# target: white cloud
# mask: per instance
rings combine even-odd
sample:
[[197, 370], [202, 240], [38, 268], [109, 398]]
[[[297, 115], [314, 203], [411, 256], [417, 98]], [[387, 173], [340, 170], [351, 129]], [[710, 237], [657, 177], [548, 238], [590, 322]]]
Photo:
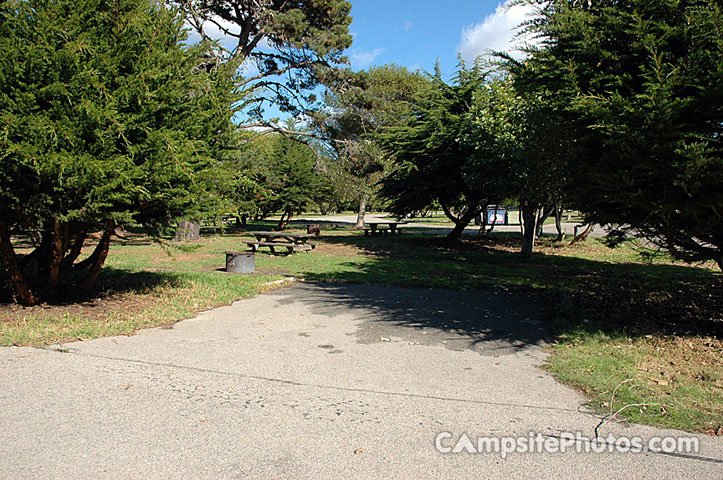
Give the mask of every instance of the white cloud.
[[402, 27], [402, 30], [407, 31], [408, 31], [413, 27], [413, 23], [411, 21], [407, 20], [408, 21], [405, 21]]
[[241, 74], [246, 77], [252, 77], [258, 75], [260, 72], [255, 62], [250, 59], [246, 59], [241, 65]]
[[[241, 30], [239, 26], [231, 22], [216, 18], [216, 23], [208, 21], [204, 22], [203, 26], [204, 32], [210, 39], [218, 41], [220, 45], [229, 50], [236, 46], [236, 40], [234, 37], [225, 34], [222, 28], [232, 33], [237, 33]], [[201, 38], [197, 31], [187, 23], [186, 25], [190, 30], [189, 42], [198, 42]]]
[[[225, 49], [230, 51], [237, 46], [238, 39], [231, 35], [226, 34], [224, 30], [232, 34], [238, 33], [241, 29], [237, 24], [223, 20], [223, 19], [216, 17], [216, 22], [205, 21], [203, 26], [204, 32], [211, 40], [216, 40]], [[247, 77], [254, 76], [259, 74], [259, 70], [255, 62], [251, 59], [247, 59], [241, 66], [241, 73]], [[195, 43], [201, 40], [200, 34], [192, 27], [190, 23], [186, 22], [186, 26], [189, 30], [189, 43]], [[266, 38], [262, 38], [257, 47], [258, 51], [271, 51], [272, 49], [269, 45]]]
[[359, 68], [364, 68], [370, 65], [376, 58], [379, 55], [384, 51], [381, 47], [369, 52], [361, 50], [353, 50], [351, 54], [352, 66]]
[[489, 51], [500, 51], [507, 52], [520, 59], [525, 54], [518, 50], [526, 39], [514, 38], [518, 27], [521, 23], [529, 19], [534, 12], [534, 7], [527, 5], [517, 5], [509, 7], [509, 0], [503, 4], [499, 4], [494, 13], [490, 14], [479, 23], [462, 28], [461, 41], [457, 49], [465, 61], [473, 61], [476, 57]]

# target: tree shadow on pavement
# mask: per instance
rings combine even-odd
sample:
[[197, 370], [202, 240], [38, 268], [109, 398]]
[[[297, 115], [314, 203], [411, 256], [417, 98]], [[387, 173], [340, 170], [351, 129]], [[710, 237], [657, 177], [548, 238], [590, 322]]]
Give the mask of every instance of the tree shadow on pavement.
[[556, 254], [556, 249], [548, 249], [527, 260], [521, 258], [516, 250], [518, 240], [515, 235], [504, 234], [482, 241], [448, 242], [444, 239], [415, 236], [390, 237], [326, 236], [324, 242], [356, 248], [364, 258], [360, 261], [345, 262], [342, 270], [329, 273], [307, 273], [304, 278], [310, 281], [343, 282], [454, 289], [458, 290], [475, 289], [477, 295], [487, 295], [491, 292], [508, 292], [521, 303], [535, 303], [542, 311], [542, 315], [555, 334], [579, 330], [618, 333], [622, 331], [629, 335], [672, 334], [723, 336], [723, 276], [700, 268], [667, 264], [617, 263]]
[[512, 293], [501, 291], [461, 291], [438, 289], [391, 287], [380, 285], [315, 283], [301, 285], [278, 291], [272, 294], [288, 298], [284, 301], [305, 303], [316, 313], [331, 317], [339, 315], [352, 314], [361, 320], [355, 333], [358, 343], [396, 342], [406, 342], [412, 345], [435, 345], [458, 351], [469, 349], [483, 355], [497, 355], [523, 351], [535, 346], [546, 346], [550, 338], [541, 320], [538, 306], [533, 298], [523, 298]]

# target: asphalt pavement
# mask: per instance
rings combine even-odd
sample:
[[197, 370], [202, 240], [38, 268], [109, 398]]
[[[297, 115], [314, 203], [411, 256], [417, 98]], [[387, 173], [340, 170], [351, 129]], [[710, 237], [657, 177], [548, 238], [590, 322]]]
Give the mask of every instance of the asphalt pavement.
[[[302, 214], [294, 218], [293, 223], [306, 225], [316, 223], [328, 224], [344, 226], [355, 225], [357, 215], [338, 214], [328, 215], [306, 215]], [[452, 227], [437, 223], [430, 223], [423, 221], [425, 219], [410, 219], [404, 228], [412, 228], [419, 229], [414, 233], [445, 235], [451, 231]], [[386, 213], [370, 213], [365, 216], [365, 221], [375, 221], [396, 220], [396, 217]], [[568, 237], [574, 235], [576, 228], [582, 228], [581, 224], [573, 222], [562, 222], [563, 230]], [[494, 232], [520, 232], [520, 224], [513, 224], [509, 225], [495, 225]], [[607, 235], [607, 230], [599, 225], [594, 225], [590, 235], [599, 237]], [[546, 223], [543, 227], [543, 233], [551, 235], [557, 235], [556, 225]], [[463, 232], [464, 235], [477, 235], [481, 227], [470, 224]], [[270, 216], [268, 220], [278, 220], [279, 216]]]
[[[700, 445], [697, 451], [610, 453], [611, 444], [595, 444], [606, 452], [596, 454], [584, 437], [591, 437], [601, 418], [586, 409], [584, 396], [560, 384], [541, 368], [550, 338], [541, 323], [536, 301], [502, 291], [455, 291], [341, 284], [299, 284], [206, 312], [168, 328], [146, 329], [135, 334], [38, 348], [8, 347], [0, 350], [0, 478], [129, 478], [352, 479], [403, 478], [723, 478], [723, 438], [691, 436]], [[646, 447], [655, 437], [677, 439], [690, 437], [684, 432], [611, 422], [602, 425], [599, 434], [607, 442], [639, 437]], [[533, 442], [547, 453], [495, 452], [494, 439], [503, 444]], [[562, 453], [554, 453], [554, 444], [569, 434], [581, 436]], [[475, 453], [489, 443], [491, 452]]]

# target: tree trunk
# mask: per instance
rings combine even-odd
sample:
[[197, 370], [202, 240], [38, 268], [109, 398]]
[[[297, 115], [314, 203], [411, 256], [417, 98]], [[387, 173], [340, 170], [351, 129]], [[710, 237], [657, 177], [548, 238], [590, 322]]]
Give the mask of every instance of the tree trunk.
[[488, 235], [494, 231], [495, 225], [493, 222], [487, 230], [484, 225], [480, 226], [480, 228], [478, 234], [478, 238], [486, 237]]
[[538, 217], [539, 217], [539, 209], [534, 205], [527, 203], [521, 203], [521, 218], [523, 225], [523, 240], [521, 253], [524, 258], [531, 258], [536, 238]]
[[111, 238], [115, 230], [115, 220], [108, 220], [102, 236], [94, 251], [89, 258], [94, 258], [86, 276], [77, 286], [81, 289], [88, 289], [97, 278], [108, 255]]
[[539, 238], [542, 234], [542, 229], [545, 209], [543, 205], [538, 211], [537, 216], [535, 223], [535, 238]]
[[570, 245], [572, 245], [578, 242], [585, 240], [588, 236], [592, 230], [594, 224], [590, 223], [586, 225], [586, 227], [583, 232], [580, 233], [576, 236], [574, 238], [571, 242]]
[[524, 237], [524, 223], [522, 215], [522, 204], [521, 204], [519, 205], [518, 206], [518, 211], [519, 213], [518, 218], [520, 230], [520, 234]]
[[[98, 249], [97, 245], [90, 256], [83, 260], [77, 263], [72, 265], [72, 270], [76, 271], [84, 269], [91, 267], [97, 263], [101, 254], [102, 256], [102, 251]], [[101, 243], [105, 232], [105, 228], [104, 232], [101, 238]]]
[[446, 237], [450, 240], [459, 240], [461, 237], [465, 229], [474, 218], [477, 214], [479, 212], [479, 208], [475, 206], [468, 206], [464, 214], [459, 218], [455, 222], [455, 217], [452, 216], [452, 218], [455, 223], [455, 227], [449, 233]]
[[0, 221], [0, 257], [4, 267], [9, 276], [15, 291], [18, 302], [26, 306], [31, 306], [36, 304], [37, 300], [31, 291], [28, 283], [23, 275], [20, 263], [15, 253], [11, 242], [9, 229], [5, 221]]
[[285, 221], [284, 221], [286, 214], [286, 212], [282, 212], [282, 213], [276, 227], [275, 226], [274, 230], [281, 230], [283, 229], [285, 225]]
[[46, 233], [50, 235], [49, 245], [50, 244], [48, 271], [47, 279], [50, 286], [56, 288], [60, 286], [60, 277], [61, 267], [67, 244], [63, 234], [66, 229], [55, 219], [53, 219], [49, 231]]
[[41, 239], [40, 243], [36, 250], [37, 254], [36, 256], [34, 251], [30, 254], [33, 256], [37, 266], [37, 276], [40, 278], [47, 278], [49, 274], [49, 266], [51, 262], [52, 252], [52, 236], [46, 228], [40, 233]]
[[536, 224], [536, 235], [539, 239], [543, 234], [544, 223], [546, 220], [555, 209], [543, 206], [539, 210], [537, 223]]
[[185, 220], [180, 222], [173, 241], [176, 242], [184, 241], [189, 242], [197, 241], [201, 239], [200, 230], [200, 223], [192, 221], [187, 221]]
[[73, 244], [68, 254], [64, 258], [62, 264], [62, 268], [70, 268], [82, 252], [82, 248], [84, 244], [85, 239], [87, 235], [87, 230], [83, 228], [77, 232], [74, 237], [75, 237]]
[[369, 194], [364, 194], [360, 199], [358, 213], [356, 223], [354, 228], [358, 230], [363, 229], [365, 220], [366, 208], [369, 198]]
[[564, 240], [565, 234], [562, 224], [562, 217], [563, 209], [559, 204], [555, 204], [555, 223], [558, 234], [557, 238], [554, 240], [557, 242]]
[[278, 224], [277, 225], [276, 230], [282, 230], [286, 227], [293, 217], [294, 213], [293, 211], [288, 211], [290, 212], [282, 212], [282, 214]]
[[476, 219], [481, 217], [481, 225], [479, 230], [478, 237], [481, 238], [491, 233], [494, 229], [496, 224], [497, 216], [497, 211], [500, 205], [495, 205], [495, 213], [491, 225], [489, 225], [489, 229], [487, 229], [487, 208], [485, 207], [482, 214], [475, 217]]
[[238, 227], [245, 227], [247, 226], [248, 218], [248, 214], [246, 213], [238, 213], [235, 218], [235, 225]]
[[453, 215], [450, 209], [444, 204], [440, 202], [440, 204], [442, 208], [442, 210], [446, 217], [456, 224], [459, 220], [459, 218]]

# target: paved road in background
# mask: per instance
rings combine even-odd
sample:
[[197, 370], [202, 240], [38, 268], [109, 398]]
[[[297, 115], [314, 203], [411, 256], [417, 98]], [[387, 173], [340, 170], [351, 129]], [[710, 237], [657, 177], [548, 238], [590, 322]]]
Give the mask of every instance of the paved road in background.
[[[291, 223], [300, 223], [305, 224], [317, 222], [321, 222], [341, 225], [352, 225], [356, 224], [356, 215], [320, 215], [306, 216], [302, 214], [294, 218]], [[428, 229], [430, 234], [446, 234], [453, 228], [437, 224], [433, 224], [411, 220], [406, 226], [407, 227]], [[520, 225], [497, 225], [493, 230], [499, 232], [520, 232]], [[396, 218], [383, 213], [378, 214], [366, 214], [366, 221], [382, 221]], [[570, 222], [563, 222], [563, 229], [567, 235], [573, 235], [576, 227], [581, 224]], [[607, 232], [602, 226], [595, 225], [591, 233], [592, 236], [604, 236]], [[479, 226], [469, 225], [464, 232], [465, 235], [477, 235], [479, 231]], [[558, 234], [554, 224], [547, 224], [543, 226], [543, 232], [549, 234]], [[278, 216], [273, 216], [268, 218], [274, 220], [278, 220]]]
[[[553, 439], [567, 431], [591, 436], [599, 418], [585, 411], [585, 399], [538, 368], [545, 358], [546, 334], [539, 321], [536, 303], [504, 292], [467, 292], [342, 284], [300, 284], [206, 312], [168, 328], [149, 329], [132, 336], [112, 337], [40, 349], [9, 347], [0, 350], [0, 478], [208, 478], [272, 479], [572, 478], [721, 478], [723, 467], [723, 438], [699, 437], [702, 451], [691, 456], [648, 453], [565, 454], [511, 454], [505, 459], [496, 454], [441, 454], [434, 448], [437, 434], [449, 431], [441, 446], [455, 445], [464, 432], [474, 439], [480, 436], [528, 436], [532, 431]], [[612, 422], [602, 426], [601, 435], [631, 436], [684, 435], [680, 432]]]

